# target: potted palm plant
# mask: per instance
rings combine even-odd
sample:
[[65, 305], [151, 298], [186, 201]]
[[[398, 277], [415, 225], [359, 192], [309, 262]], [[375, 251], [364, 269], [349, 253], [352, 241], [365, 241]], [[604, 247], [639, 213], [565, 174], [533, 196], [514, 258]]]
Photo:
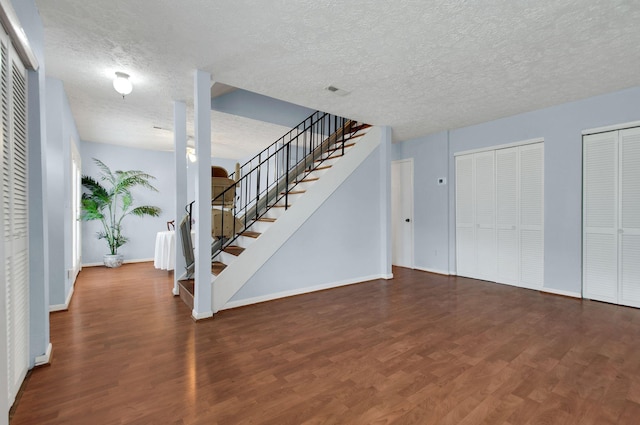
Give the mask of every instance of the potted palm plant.
[[108, 267], [119, 267], [122, 263], [123, 258], [118, 253], [118, 248], [125, 244], [129, 239], [122, 234], [122, 222], [124, 218], [130, 215], [141, 217], [147, 216], [158, 217], [162, 210], [155, 206], [142, 206], [134, 207], [131, 189], [139, 186], [157, 192], [157, 190], [150, 182], [154, 177], [139, 170], [119, 171], [112, 172], [108, 166], [98, 159], [92, 158], [101, 171], [98, 180], [83, 174], [81, 183], [86, 190], [83, 194], [81, 203], [82, 209], [80, 219], [84, 221], [99, 220], [103, 227], [102, 231], [97, 232], [98, 239], [106, 239], [111, 254], [104, 254], [104, 264]]

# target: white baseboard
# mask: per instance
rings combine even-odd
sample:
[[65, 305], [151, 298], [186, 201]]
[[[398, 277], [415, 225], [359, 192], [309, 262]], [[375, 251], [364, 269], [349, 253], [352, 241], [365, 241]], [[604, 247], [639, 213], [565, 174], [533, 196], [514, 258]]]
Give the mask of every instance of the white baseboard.
[[42, 356], [37, 356], [35, 359], [35, 366], [40, 366], [45, 365], [50, 363], [52, 350], [52, 345], [53, 344], [49, 343], [45, 352]]
[[582, 294], [578, 292], [561, 290], [549, 288], [544, 288], [544, 287], [539, 291], [552, 294], [570, 297], [577, 298], [582, 298]]
[[[146, 259], [135, 259], [125, 260], [124, 259], [123, 264], [136, 263], [148, 262], [152, 262], [155, 260], [152, 258], [148, 258]], [[105, 264], [102, 262], [98, 262], [94, 263], [90, 263], [82, 264], [82, 267], [89, 267], [102, 266]]]
[[381, 274], [378, 278], [384, 279], [387, 280], [393, 279], [394, 277], [393, 273], [388, 273], [390, 274]]
[[197, 320], [201, 320], [213, 317], [213, 311], [203, 312], [199, 313], [194, 310], [192, 310], [192, 318], [197, 321]]
[[221, 310], [225, 310], [244, 306], [273, 300], [308, 293], [345, 286], [380, 279], [388, 279], [394, 275], [373, 275], [354, 279], [350, 279], [331, 283], [317, 285], [285, 291], [249, 298], [227, 302]]
[[449, 276], [452, 275], [449, 271], [442, 270], [438, 269], [415, 266], [414, 269], [417, 270], [432, 273]]
[[73, 284], [71, 287], [64, 304], [52, 305], [49, 306], [49, 311], [52, 312], [60, 311], [64, 311], [68, 310], [71, 300], [72, 296], [74, 292], [75, 285]]

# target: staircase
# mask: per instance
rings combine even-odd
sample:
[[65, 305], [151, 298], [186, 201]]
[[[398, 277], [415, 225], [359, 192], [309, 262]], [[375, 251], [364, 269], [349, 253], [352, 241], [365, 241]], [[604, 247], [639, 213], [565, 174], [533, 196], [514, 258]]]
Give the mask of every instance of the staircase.
[[[239, 171], [240, 176], [233, 185], [212, 200], [213, 207], [223, 210], [217, 233], [214, 229], [211, 260], [212, 283], [215, 287], [216, 281], [224, 276], [226, 270], [235, 262], [291, 208], [327, 173], [331, 172], [332, 167], [352, 150], [371, 126], [321, 112], [315, 112], [303, 122], [242, 166]], [[185, 280], [179, 285], [181, 298], [193, 309], [193, 280]], [[229, 199], [230, 194], [236, 200], [231, 208], [222, 207], [220, 199]]]

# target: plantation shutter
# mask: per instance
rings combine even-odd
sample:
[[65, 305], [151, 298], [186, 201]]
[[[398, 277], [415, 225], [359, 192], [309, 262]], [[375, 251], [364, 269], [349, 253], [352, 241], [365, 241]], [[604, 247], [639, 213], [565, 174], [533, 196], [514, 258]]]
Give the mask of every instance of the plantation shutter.
[[7, 345], [7, 382], [2, 384], [7, 385], [9, 406], [13, 402], [29, 367], [29, 292], [28, 255], [28, 206], [27, 202], [28, 188], [27, 113], [27, 85], [25, 69], [10, 43], [7, 35], [3, 34], [0, 40], [0, 95], [2, 118], [2, 235], [3, 245], [2, 262], [5, 298], [5, 317]]

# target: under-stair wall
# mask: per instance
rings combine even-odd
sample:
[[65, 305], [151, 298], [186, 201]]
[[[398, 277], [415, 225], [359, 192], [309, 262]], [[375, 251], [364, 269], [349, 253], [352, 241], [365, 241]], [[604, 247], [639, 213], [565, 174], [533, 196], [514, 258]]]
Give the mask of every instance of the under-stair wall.
[[[246, 252], [228, 268], [237, 267], [236, 270], [227, 270], [214, 281], [213, 302], [215, 311], [328, 288], [380, 278], [390, 278], [389, 265], [381, 263], [380, 253], [388, 242], [387, 237], [388, 217], [382, 209], [387, 204], [380, 200], [388, 195], [380, 177], [387, 162], [388, 149], [381, 149], [382, 143], [387, 143], [388, 132], [374, 126], [357, 144], [357, 149], [340, 161], [324, 176], [281, 218], [246, 251], [254, 250], [260, 254]], [[224, 290], [235, 282], [243, 272], [246, 276], [248, 267], [255, 267], [242, 286], [231, 294]], [[282, 236], [283, 231], [290, 228], [295, 227], [287, 237]], [[241, 260], [259, 263], [241, 265]]]

